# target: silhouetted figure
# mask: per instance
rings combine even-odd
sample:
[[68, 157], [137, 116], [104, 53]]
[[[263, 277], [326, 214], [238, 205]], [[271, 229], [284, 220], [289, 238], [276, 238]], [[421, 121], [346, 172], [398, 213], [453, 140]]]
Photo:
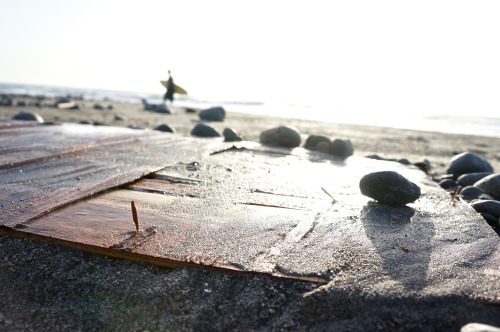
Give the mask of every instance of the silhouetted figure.
[[164, 101], [169, 100], [172, 102], [174, 98], [173, 99], [174, 91], [174, 82], [169, 70], [168, 72], [169, 76], [167, 83], [167, 90], [164, 96]]

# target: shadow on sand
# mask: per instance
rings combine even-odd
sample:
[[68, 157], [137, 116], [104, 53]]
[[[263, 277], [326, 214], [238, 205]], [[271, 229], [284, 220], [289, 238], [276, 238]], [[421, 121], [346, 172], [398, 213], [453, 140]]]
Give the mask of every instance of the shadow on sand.
[[431, 241], [435, 234], [434, 225], [430, 222], [415, 218], [415, 210], [408, 206], [396, 207], [371, 202], [363, 207], [360, 218], [367, 236], [373, 244], [382, 261], [384, 268], [392, 279], [399, 282], [408, 290], [418, 291], [425, 287], [432, 250]]

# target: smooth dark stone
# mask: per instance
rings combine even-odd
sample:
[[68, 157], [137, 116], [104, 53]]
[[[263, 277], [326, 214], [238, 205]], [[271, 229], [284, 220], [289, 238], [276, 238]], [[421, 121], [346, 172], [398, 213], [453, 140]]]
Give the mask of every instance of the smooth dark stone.
[[191, 131], [191, 135], [195, 136], [204, 137], [220, 137], [221, 135], [213, 128], [207, 125], [202, 123], [198, 123]]
[[[316, 135], [310, 135], [306, 140], [304, 147], [305, 149], [314, 150], [318, 150], [318, 144], [322, 142], [326, 142], [328, 144], [328, 148], [330, 146], [331, 142], [331, 141], [328, 137]], [[329, 153], [329, 151], [326, 152]]]
[[420, 196], [420, 187], [407, 179], [397, 172], [391, 171], [384, 171], [380, 172], [375, 172], [367, 174], [361, 179], [359, 184], [362, 194], [372, 198], [383, 204], [398, 206], [404, 205], [416, 201]]
[[449, 190], [450, 188], [455, 189], [457, 185], [455, 181], [452, 179], [444, 179], [439, 182], [439, 186], [446, 190]]
[[231, 142], [240, 141], [244, 140], [244, 137], [239, 133], [235, 130], [231, 128], [225, 128], [223, 131], [224, 141], [227, 142]]
[[338, 156], [344, 158], [346, 158], [353, 155], [353, 148], [352, 144], [350, 140], [348, 140], [336, 139], [332, 141], [330, 148], [330, 153], [333, 155]]
[[285, 126], [280, 126], [263, 131], [260, 135], [260, 142], [265, 145], [272, 145], [285, 147], [290, 148], [294, 148], [300, 146], [301, 141], [300, 134], [293, 128]]
[[487, 222], [490, 226], [498, 228], [499, 226], [500, 228], [500, 219], [488, 213], [480, 213], [481, 215]]
[[447, 169], [447, 173], [452, 174], [457, 177], [463, 174], [485, 172], [493, 173], [493, 169], [490, 163], [484, 159], [480, 157], [475, 154], [469, 152], [465, 152], [460, 154], [453, 157], [450, 164], [449, 168]]
[[479, 188], [472, 186], [468, 186], [460, 190], [459, 196], [463, 198], [464, 200], [469, 201], [470, 201], [481, 198], [482, 195], [485, 195], [483, 191]]
[[490, 214], [496, 217], [496, 218], [500, 218], [500, 201], [494, 200], [481, 200], [473, 203], [471, 205], [477, 212]]
[[124, 121], [124, 118], [123, 117], [119, 115], [115, 115], [114, 118], [115, 121]]
[[196, 113], [196, 109], [190, 108], [185, 108], [185, 112], [188, 113]]
[[490, 172], [480, 172], [478, 173], [470, 173], [461, 175], [457, 180], [458, 185], [464, 187], [473, 185], [478, 181], [487, 176], [493, 174]]
[[223, 121], [225, 117], [225, 111], [223, 107], [213, 107], [200, 111], [199, 114], [200, 119], [212, 121]]
[[474, 184], [474, 186], [479, 188], [483, 190], [486, 194], [490, 195], [495, 198], [495, 199], [500, 200], [500, 173], [496, 173], [485, 177]]
[[14, 120], [32, 121], [36, 121], [40, 123], [44, 123], [44, 121], [42, 117], [38, 114], [33, 112], [20, 112], [18, 113], [11, 118]]
[[174, 132], [174, 131], [171, 127], [166, 124], [162, 124], [154, 128], [154, 130], [165, 132], [175, 133]]
[[108, 111], [109, 110], [112, 110], [114, 108], [113, 105], [112, 106], [111, 104], [107, 106]]
[[399, 162], [401, 164], [406, 165], [410, 165], [411, 163], [408, 159], [404, 158], [402, 159], [397, 160], [397, 162]]
[[99, 110], [103, 110], [105, 108], [100, 104], [97, 103], [93, 105], [93, 109]]
[[82, 120], [78, 123], [81, 124], [85, 124], [89, 125], [93, 123], [87, 120]]

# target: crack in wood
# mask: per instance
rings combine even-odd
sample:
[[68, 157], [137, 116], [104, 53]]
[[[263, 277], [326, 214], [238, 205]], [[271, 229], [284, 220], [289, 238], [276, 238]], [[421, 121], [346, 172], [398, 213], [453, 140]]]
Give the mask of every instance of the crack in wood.
[[110, 249], [114, 249], [123, 250], [128, 252], [132, 251], [141, 246], [147, 242], [154, 237], [157, 231], [155, 226], [151, 226], [144, 231], [136, 232], [124, 240], [119, 243], [109, 246]]

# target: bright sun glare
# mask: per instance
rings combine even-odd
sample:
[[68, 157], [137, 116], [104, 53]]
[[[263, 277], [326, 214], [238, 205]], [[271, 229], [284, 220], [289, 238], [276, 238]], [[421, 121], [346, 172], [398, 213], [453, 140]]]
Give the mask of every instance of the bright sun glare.
[[394, 1], [335, 1], [331, 2], [263, 1], [242, 2], [226, 1], [148, 1], [140, 3], [129, 1], [26, 1], [9, 0], [0, 2], [0, 29], [8, 32], [0, 36], [0, 45], [7, 45], [0, 54], [0, 75], [1, 81], [163, 93], [159, 79], [165, 79], [169, 68], [177, 83], [187, 89], [193, 96], [217, 100], [278, 101], [310, 105], [322, 105], [328, 110], [392, 114], [404, 112], [497, 114], [500, 103], [498, 92], [500, 88], [500, 46], [496, 41], [500, 32], [499, 9], [497, 2], [433, 1], [410, 2]]

